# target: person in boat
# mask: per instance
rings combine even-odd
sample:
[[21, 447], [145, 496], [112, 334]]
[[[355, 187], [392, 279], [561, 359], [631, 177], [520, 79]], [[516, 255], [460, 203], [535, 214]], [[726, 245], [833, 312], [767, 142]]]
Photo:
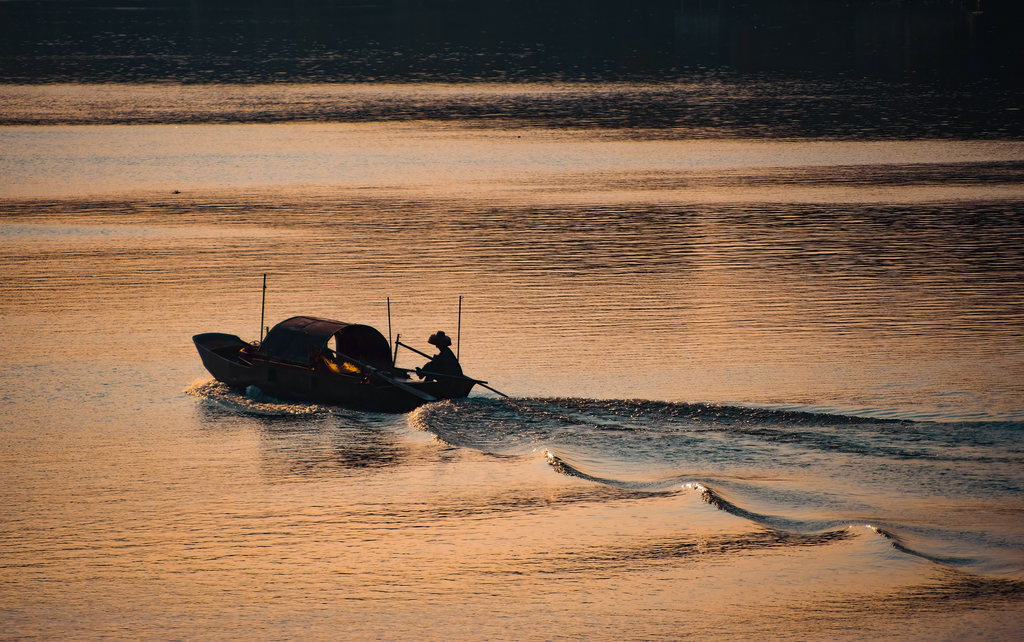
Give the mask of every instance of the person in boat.
[[437, 379], [431, 374], [462, 376], [462, 370], [457, 358], [450, 348], [452, 341], [443, 331], [439, 331], [428, 337], [428, 342], [439, 349], [439, 353], [421, 368], [416, 369], [417, 374], [420, 378]]

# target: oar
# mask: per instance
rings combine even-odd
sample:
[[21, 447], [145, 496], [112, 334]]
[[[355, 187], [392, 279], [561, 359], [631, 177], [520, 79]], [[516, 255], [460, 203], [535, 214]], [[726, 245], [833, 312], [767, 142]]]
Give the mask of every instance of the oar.
[[372, 375], [377, 377], [391, 385], [423, 400], [429, 402], [437, 401], [437, 398], [427, 393], [417, 389], [409, 385], [396, 380], [379, 371], [379, 369], [339, 352], [340, 353], [336, 353], [338, 357], [354, 364]]
[[408, 373], [415, 373], [428, 375], [432, 377], [454, 379], [469, 381], [482, 386], [487, 384], [487, 381], [475, 379], [464, 375], [448, 374], [429, 371], [418, 369], [402, 368], [396, 367], [395, 370], [399, 370]]
[[[434, 373], [423, 371], [426, 374], [433, 376], [438, 376], [471, 381], [474, 383], [494, 392], [503, 397], [510, 398], [508, 395], [488, 385], [487, 382], [471, 378], [464, 375], [452, 375], [448, 374]], [[420, 355], [430, 360], [432, 357], [408, 345], [396, 340], [396, 344], [404, 347], [415, 353]]]
[[511, 398], [506, 394], [484, 383], [474, 380], [473, 381], [478, 385], [492, 391], [501, 396], [507, 398]]
[[422, 373], [428, 376], [461, 380], [473, 382], [475, 384], [488, 389], [498, 394], [503, 397], [509, 398], [510, 396], [488, 385], [486, 381], [479, 380], [463, 375], [457, 375], [437, 373], [421, 370]]
[[428, 359], [432, 359], [433, 357], [410, 346], [406, 344], [396, 340], [396, 344], [406, 348], [411, 351], [423, 357]]

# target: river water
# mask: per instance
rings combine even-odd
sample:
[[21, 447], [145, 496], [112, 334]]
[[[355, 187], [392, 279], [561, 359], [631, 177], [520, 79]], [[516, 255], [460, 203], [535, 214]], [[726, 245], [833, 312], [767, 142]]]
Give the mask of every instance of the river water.
[[[787, 115], [751, 128], [718, 118], [730, 96], [755, 95], [765, 87], [717, 85], [706, 105], [692, 105], [693, 85], [590, 84], [186, 85], [2, 85], [5, 125], [0, 128], [0, 393], [5, 409], [0, 420], [0, 618], [11, 637], [512, 638], [1013, 638], [1024, 624], [1024, 144], [1011, 135], [933, 136], [912, 124], [905, 137], [877, 117], [859, 134], [845, 119], [829, 132], [794, 135]], [[210, 380], [190, 342], [195, 332], [218, 331], [258, 337], [263, 274], [267, 274], [266, 325], [299, 313], [366, 323], [418, 347], [438, 328], [457, 336], [463, 368], [511, 398], [478, 389], [467, 400], [432, 404], [406, 415], [381, 415], [238, 394]], [[693, 118], [635, 126], [597, 107], [632, 98]], [[593, 119], [572, 124], [572, 104], [585, 104]], [[414, 367], [420, 358], [403, 350], [398, 364]]]

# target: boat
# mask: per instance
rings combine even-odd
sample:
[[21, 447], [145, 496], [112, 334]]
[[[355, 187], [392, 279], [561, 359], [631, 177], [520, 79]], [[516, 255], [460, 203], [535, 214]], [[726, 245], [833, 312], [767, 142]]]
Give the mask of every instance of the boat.
[[492, 389], [484, 382], [461, 375], [429, 373], [421, 380], [410, 378], [411, 370], [396, 367], [389, 341], [377, 330], [370, 326], [307, 316], [296, 316], [277, 323], [259, 343], [248, 343], [235, 335], [213, 332], [194, 335], [193, 340], [205, 367], [215, 379], [241, 391], [253, 386], [263, 394], [283, 400], [320, 403], [381, 412], [404, 413], [429, 402], [467, 397], [476, 383]]

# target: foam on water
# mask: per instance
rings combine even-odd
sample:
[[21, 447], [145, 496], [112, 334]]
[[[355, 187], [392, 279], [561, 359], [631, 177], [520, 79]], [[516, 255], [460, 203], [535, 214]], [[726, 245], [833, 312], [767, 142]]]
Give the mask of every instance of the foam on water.
[[311, 404], [286, 402], [264, 394], [256, 386], [249, 386], [242, 395], [227, 385], [215, 380], [202, 380], [193, 383], [185, 389], [185, 393], [199, 398], [233, 412], [264, 416], [295, 417], [323, 415], [333, 412], [330, 407]]

